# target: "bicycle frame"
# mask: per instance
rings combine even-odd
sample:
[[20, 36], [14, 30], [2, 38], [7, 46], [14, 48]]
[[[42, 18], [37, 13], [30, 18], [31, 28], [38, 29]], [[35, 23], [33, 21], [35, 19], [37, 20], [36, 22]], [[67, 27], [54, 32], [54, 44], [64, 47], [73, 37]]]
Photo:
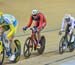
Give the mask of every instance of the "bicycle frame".
[[31, 36], [31, 40], [34, 41], [34, 46], [38, 45], [37, 44], [37, 41], [36, 34], [33, 29], [34, 28], [30, 28], [30, 29], [32, 32]]

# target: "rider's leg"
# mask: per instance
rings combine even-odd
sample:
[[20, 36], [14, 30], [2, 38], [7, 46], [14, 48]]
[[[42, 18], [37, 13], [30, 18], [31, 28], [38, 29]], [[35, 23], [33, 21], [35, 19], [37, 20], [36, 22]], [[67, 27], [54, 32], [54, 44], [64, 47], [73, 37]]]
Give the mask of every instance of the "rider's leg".
[[15, 48], [15, 45], [13, 39], [14, 39], [14, 35], [13, 35], [9, 38], [11, 50], [12, 54], [9, 58], [10, 61], [13, 61], [15, 58], [16, 57], [14, 52]]
[[37, 32], [37, 37], [38, 43], [40, 43], [41, 35], [40, 31]]
[[7, 57], [11, 56], [11, 54], [9, 42], [7, 38], [6, 34], [3, 34], [4, 40], [3, 38], [3, 43], [6, 49], [6, 54], [9, 56]]
[[41, 40], [40, 42], [41, 38], [41, 35], [40, 30], [39, 30], [36, 35], [38, 36], [36, 36], [37, 38], [37, 48], [41, 48], [40, 47]]
[[14, 36], [13, 34], [9, 39], [10, 43], [10, 47], [13, 53], [15, 45], [14, 42], [13, 44], [14, 40], [13, 42]]
[[70, 37], [71, 39], [71, 43], [74, 43], [74, 37], [73, 32]]
[[44, 28], [43, 26], [39, 31], [38, 29], [37, 35], [38, 43], [41, 43], [41, 32]]
[[6, 53], [9, 57], [11, 55], [10, 50], [10, 46], [8, 42], [8, 40], [6, 34], [4, 32], [6, 31], [4, 27], [0, 27], [0, 31], [2, 36], [3, 34], [2, 42], [3, 40], [3, 44], [6, 49]]
[[13, 42], [14, 36], [14, 35], [12, 35], [9, 39], [11, 47]]
[[11, 56], [10, 58], [9, 56], [9, 60], [12, 61], [15, 59], [16, 55], [16, 53], [14, 51], [16, 46], [15, 46], [14, 42], [13, 38], [14, 40], [14, 36], [15, 34], [17, 29], [17, 25], [16, 24], [15, 29], [13, 33], [10, 38], [9, 38], [12, 51], [13, 52], [14, 52]]

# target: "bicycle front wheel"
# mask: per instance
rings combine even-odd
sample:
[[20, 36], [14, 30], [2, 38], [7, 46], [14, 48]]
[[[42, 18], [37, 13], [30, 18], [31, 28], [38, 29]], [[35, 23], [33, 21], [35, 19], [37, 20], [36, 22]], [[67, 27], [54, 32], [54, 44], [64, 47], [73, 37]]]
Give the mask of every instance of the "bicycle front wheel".
[[59, 53], [62, 54], [63, 54], [64, 51], [66, 47], [68, 42], [66, 41], [68, 40], [64, 39], [64, 36], [63, 36], [60, 41], [59, 46]]
[[21, 45], [20, 41], [16, 39], [15, 41], [14, 39], [15, 48], [14, 53], [16, 57], [15, 57], [14, 61], [11, 61], [15, 63], [19, 61], [21, 53]]
[[25, 42], [23, 50], [23, 53], [25, 58], [29, 58], [31, 54], [32, 48], [33, 50], [33, 44], [32, 47], [30, 47], [30, 43], [32, 43], [31, 40], [31, 39], [32, 38], [28, 37]]

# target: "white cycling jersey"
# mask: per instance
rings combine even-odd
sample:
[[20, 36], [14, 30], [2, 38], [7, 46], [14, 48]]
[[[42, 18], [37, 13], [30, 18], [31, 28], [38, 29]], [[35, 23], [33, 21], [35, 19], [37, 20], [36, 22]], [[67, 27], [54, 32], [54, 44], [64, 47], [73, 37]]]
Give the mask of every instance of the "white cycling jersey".
[[[70, 16], [70, 21], [66, 23], [70, 24], [72, 29], [74, 29], [75, 25], [75, 21], [74, 17]], [[64, 29], [64, 27], [66, 22], [65, 17], [64, 17], [62, 21], [61, 30], [62, 32]]]

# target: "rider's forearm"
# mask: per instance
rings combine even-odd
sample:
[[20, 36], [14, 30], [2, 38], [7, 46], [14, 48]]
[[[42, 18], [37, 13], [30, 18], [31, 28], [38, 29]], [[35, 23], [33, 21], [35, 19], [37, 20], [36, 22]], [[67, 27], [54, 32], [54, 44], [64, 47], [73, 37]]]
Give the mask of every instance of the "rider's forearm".
[[65, 21], [63, 19], [61, 27], [61, 31], [65, 30], [64, 29]]
[[32, 23], [32, 18], [31, 16], [28, 24], [27, 27], [30, 27]]
[[10, 31], [7, 36], [9, 39], [11, 37], [15, 30], [14, 26], [12, 25], [10, 25]]

